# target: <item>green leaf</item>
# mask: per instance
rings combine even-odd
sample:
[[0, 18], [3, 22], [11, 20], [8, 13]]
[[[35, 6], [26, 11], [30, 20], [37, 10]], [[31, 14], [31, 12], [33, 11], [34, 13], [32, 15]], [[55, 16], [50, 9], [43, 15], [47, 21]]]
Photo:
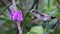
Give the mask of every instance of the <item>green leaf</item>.
[[59, 20], [60, 16], [60, 13], [56, 14], [56, 16]]
[[56, 34], [60, 34], [60, 24], [57, 30]]
[[54, 23], [55, 25], [57, 21], [57, 19], [54, 19], [50, 21], [49, 24], [48, 29], [49, 27], [49, 29], [53, 27]]
[[38, 34], [35, 32], [29, 32], [26, 34]]
[[42, 26], [33, 26], [35, 27], [31, 28], [30, 32], [36, 32], [38, 34], [43, 34], [43, 30]]

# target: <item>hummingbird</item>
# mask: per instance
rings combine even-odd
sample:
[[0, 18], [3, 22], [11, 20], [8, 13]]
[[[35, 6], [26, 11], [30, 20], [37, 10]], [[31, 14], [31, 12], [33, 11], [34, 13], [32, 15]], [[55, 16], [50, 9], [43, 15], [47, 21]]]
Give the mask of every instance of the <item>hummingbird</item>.
[[35, 17], [32, 21], [32, 22], [35, 21], [39, 20], [40, 21], [48, 21], [48, 20], [56, 18], [55, 16], [51, 16], [44, 13], [38, 12], [37, 10], [33, 9], [29, 12], [32, 13]]

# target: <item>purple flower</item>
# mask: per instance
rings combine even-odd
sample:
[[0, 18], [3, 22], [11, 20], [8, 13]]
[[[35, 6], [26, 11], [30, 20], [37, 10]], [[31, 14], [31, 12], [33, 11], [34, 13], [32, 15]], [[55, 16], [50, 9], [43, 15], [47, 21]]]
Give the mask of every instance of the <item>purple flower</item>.
[[20, 11], [16, 10], [18, 11], [14, 11], [14, 9], [11, 9], [10, 16], [10, 18], [14, 21], [20, 22], [23, 21], [23, 17], [21, 9]]

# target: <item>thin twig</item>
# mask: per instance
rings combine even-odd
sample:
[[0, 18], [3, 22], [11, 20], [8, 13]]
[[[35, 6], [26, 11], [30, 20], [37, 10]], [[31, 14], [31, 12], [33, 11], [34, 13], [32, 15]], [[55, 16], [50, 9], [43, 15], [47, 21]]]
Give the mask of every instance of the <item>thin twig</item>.
[[[8, 6], [9, 4], [11, 7], [12, 3], [9, 3], [8, 5], [2, 0], [0, 1], [6, 6]], [[7, 9], [10, 11], [10, 8], [8, 7]], [[11, 5], [10, 5], [10, 4], [11, 4]]]
[[[36, 3], [36, 8], [35, 8], [37, 11], [38, 7], [39, 0], [35, 0], [32, 6], [29, 10], [29, 11], [33, 9]], [[24, 18], [24, 22], [27, 16], [28, 16], [30, 12], [28, 12]]]
[[59, 18], [54, 26], [53, 25], [54, 32], [52, 32], [52, 34], [56, 34], [58, 28], [60, 23], [60, 19]]
[[38, 8], [39, 0], [37, 0], [36, 3], [36, 11]]
[[[4, 13], [7, 8], [11, 6], [11, 4], [8, 4], [10, 5], [6, 7], [0, 14], [1, 15]], [[10, 9], [9, 10], [10, 12]]]
[[[29, 10], [29, 11], [33, 9], [36, 3], [36, 10], [38, 7], [39, 0], [34, 0], [34, 2], [32, 6]], [[30, 12], [28, 12], [24, 18], [24, 22], [27, 16], [28, 16]], [[38, 3], [37, 4], [37, 2], [38, 2]]]
[[13, 3], [9, 3], [7, 6], [6, 3], [2, 0], [1, 1], [6, 7], [0, 14], [1, 16], [5, 11], [7, 8], [10, 12], [10, 8], [9, 8], [12, 4]]
[[22, 0], [20, 0], [20, 6], [23, 12]]
[[60, 1], [58, 0], [57, 1], [60, 6]]

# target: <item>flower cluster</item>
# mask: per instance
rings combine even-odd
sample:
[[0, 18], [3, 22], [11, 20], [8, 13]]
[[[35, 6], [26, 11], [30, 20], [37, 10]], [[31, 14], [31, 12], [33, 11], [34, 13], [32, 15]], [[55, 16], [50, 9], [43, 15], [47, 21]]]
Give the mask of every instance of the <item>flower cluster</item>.
[[11, 9], [10, 16], [10, 18], [14, 21], [20, 22], [23, 21], [23, 17], [21, 9], [20, 11], [16, 10], [18, 11], [14, 11], [14, 9]]

